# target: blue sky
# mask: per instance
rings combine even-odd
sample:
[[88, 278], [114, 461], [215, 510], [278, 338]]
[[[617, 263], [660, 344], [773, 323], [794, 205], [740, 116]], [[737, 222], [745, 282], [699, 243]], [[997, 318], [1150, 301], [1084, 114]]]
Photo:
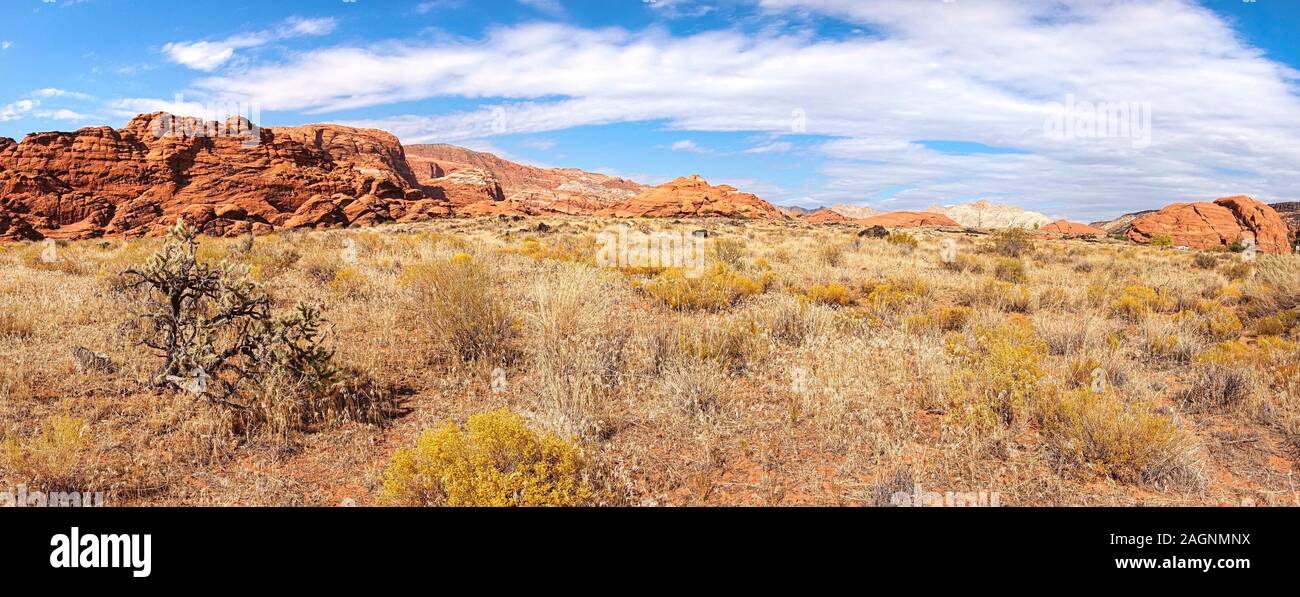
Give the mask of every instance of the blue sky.
[[[1270, 202], [1300, 199], [1300, 74], [1300, 3], [1289, 0], [1014, 1], [1008, 0], [329, 0], [278, 1], [0, 0], [0, 135], [20, 139], [28, 132], [123, 124], [135, 113], [160, 110], [203, 115], [253, 108], [265, 126], [334, 122], [390, 129], [406, 142], [451, 142], [537, 165], [585, 168], [654, 183], [694, 172], [782, 204], [856, 203], [883, 209], [915, 209], [985, 198], [1072, 219], [1093, 220], [1168, 203], [1245, 193]], [[1118, 129], [1079, 124], [1102, 104], [1122, 115]]]

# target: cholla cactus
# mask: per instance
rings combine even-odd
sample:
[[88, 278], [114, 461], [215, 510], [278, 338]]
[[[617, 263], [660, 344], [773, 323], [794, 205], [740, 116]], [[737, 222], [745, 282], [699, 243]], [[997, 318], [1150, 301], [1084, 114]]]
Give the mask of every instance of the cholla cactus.
[[[189, 390], [213, 402], [246, 409], [248, 400], [272, 371], [286, 372], [322, 391], [335, 382], [337, 372], [332, 363], [332, 353], [320, 346], [320, 311], [304, 305], [288, 317], [273, 317], [265, 289], [249, 277], [248, 269], [224, 261], [215, 266], [200, 263], [196, 256], [198, 231], [181, 220], [170, 231], [164, 246], [141, 266], [126, 269], [127, 289], [139, 293], [145, 310], [138, 315], [146, 322], [142, 343], [162, 355], [164, 361], [153, 377], [156, 386], [201, 387], [202, 391]], [[207, 381], [201, 385], [185, 384], [197, 371]]]

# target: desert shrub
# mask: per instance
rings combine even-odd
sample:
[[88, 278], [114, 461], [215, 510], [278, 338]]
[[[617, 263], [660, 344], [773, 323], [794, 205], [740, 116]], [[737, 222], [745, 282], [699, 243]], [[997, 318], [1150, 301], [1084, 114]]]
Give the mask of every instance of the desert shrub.
[[1101, 346], [1110, 328], [1106, 319], [1091, 314], [1083, 313], [1064, 314], [1041, 312], [1034, 316], [1035, 329], [1048, 346], [1051, 355], [1072, 355], [1085, 349]]
[[51, 490], [63, 490], [84, 489], [78, 485], [83, 481], [82, 467], [86, 449], [89, 445], [88, 433], [89, 429], [84, 420], [62, 415], [57, 415], [48, 419], [41, 430], [35, 436], [20, 439], [14, 436], [5, 436], [0, 443], [0, 465], [35, 486]]
[[525, 238], [515, 252], [536, 260], [550, 260], [562, 262], [583, 263], [590, 265], [595, 265], [598, 251], [598, 240], [591, 236], [560, 236], [548, 238], [544, 241], [537, 238]]
[[1248, 317], [1262, 317], [1300, 308], [1300, 257], [1292, 256], [1276, 256], [1266, 255], [1258, 259], [1258, 274], [1243, 287], [1244, 311]]
[[667, 365], [660, 375], [656, 395], [667, 402], [672, 409], [668, 412], [684, 415], [694, 419], [710, 420], [715, 418], [724, 408], [728, 395], [726, 390], [727, 380], [724, 372], [720, 370], [716, 363], [709, 361], [699, 361], [679, 360]]
[[692, 276], [680, 269], [670, 269], [647, 281], [638, 285], [641, 290], [672, 308], [682, 310], [721, 310], [733, 305], [745, 297], [761, 294], [764, 290], [763, 283], [741, 275], [724, 262], [718, 262], [700, 276]]
[[1253, 369], [1263, 374], [1276, 386], [1285, 386], [1290, 378], [1300, 373], [1300, 343], [1273, 336], [1260, 337], [1255, 343], [1249, 343], [1239, 340], [1231, 340], [1219, 343], [1195, 357], [1194, 362], [1228, 367]]
[[1173, 237], [1167, 234], [1159, 234], [1152, 237], [1149, 242], [1150, 246], [1163, 247], [1168, 247], [1173, 246]]
[[827, 242], [818, 248], [818, 255], [823, 263], [832, 267], [837, 267], [842, 264], [844, 249], [840, 243], [834, 242]]
[[1236, 282], [1222, 286], [1214, 292], [1214, 298], [1218, 299], [1218, 302], [1223, 305], [1234, 305], [1242, 299], [1243, 295], [1241, 284]]
[[970, 335], [951, 335], [946, 342], [949, 353], [961, 361], [962, 366], [950, 380], [951, 393], [959, 400], [953, 411], [963, 425], [986, 431], [1018, 421], [1024, 421], [1040, 392], [1043, 375], [1042, 362], [1047, 353], [1047, 346], [1036, 334], [1031, 323], [1023, 317], [1014, 317], [998, 325], [979, 325]]
[[892, 245], [897, 246], [909, 251], [915, 249], [919, 244], [919, 240], [914, 236], [905, 232], [891, 232], [886, 238], [887, 242]]
[[1255, 274], [1256, 270], [1253, 264], [1235, 260], [1231, 260], [1225, 265], [1220, 270], [1223, 275], [1230, 280], [1235, 281], [1243, 281], [1249, 279]]
[[1213, 270], [1219, 265], [1219, 257], [1209, 252], [1198, 252], [1193, 258], [1193, 265], [1197, 268], [1207, 270]]
[[691, 360], [717, 362], [724, 370], [735, 372], [743, 371], [758, 353], [759, 347], [758, 341], [759, 333], [758, 327], [753, 322], [741, 321], [710, 320], [705, 322], [682, 326], [677, 335], [677, 353]]
[[[141, 344], [155, 351], [163, 362], [153, 377], [156, 386], [174, 385], [214, 404], [240, 411], [239, 417], [249, 428], [263, 422], [259, 405], [273, 388], [280, 394], [287, 390], [300, 399], [301, 421], [321, 422], [323, 417], [375, 421], [383, 414], [382, 393], [355, 391], [353, 376], [334, 365], [332, 352], [324, 347], [321, 329], [325, 322], [316, 308], [301, 304], [287, 315], [273, 315], [265, 289], [249, 277], [247, 268], [224, 262], [214, 267], [196, 259], [197, 230], [180, 222], [171, 230], [163, 247], [143, 264], [124, 272], [135, 304], [144, 306], [139, 316]], [[328, 413], [317, 409], [320, 405], [332, 405]]]
[[1205, 313], [1197, 317], [1198, 327], [1202, 334], [1213, 341], [1220, 341], [1238, 338], [1244, 327], [1241, 321], [1233, 311], [1216, 303]]
[[1257, 319], [1251, 323], [1250, 327], [1253, 332], [1260, 336], [1283, 336], [1296, 327], [1297, 322], [1300, 318], [1300, 310], [1289, 310]]
[[1230, 410], [1247, 405], [1253, 399], [1255, 382], [1247, 368], [1212, 362], [1197, 366], [1189, 387], [1177, 393], [1178, 401], [1196, 410], [1218, 412]]
[[1023, 262], [1018, 259], [1009, 257], [1001, 257], [995, 262], [994, 271], [994, 275], [997, 279], [1008, 282], [1017, 283], [1023, 283], [1027, 281], [1027, 277]]
[[1107, 476], [1123, 482], [1137, 483], [1158, 482], [1183, 479], [1193, 476], [1190, 463], [1191, 446], [1188, 438], [1169, 417], [1160, 414], [1153, 405], [1146, 401], [1127, 402], [1109, 393], [1098, 394], [1087, 388], [1059, 393], [1041, 402], [1039, 417], [1043, 430], [1054, 453], [1065, 463], [1088, 475]]
[[852, 304], [854, 299], [850, 290], [847, 286], [837, 283], [827, 283], [829, 284], [811, 286], [804, 294], [802, 298], [807, 301], [814, 303], [833, 306], [846, 306]]
[[767, 319], [772, 338], [785, 345], [797, 347], [803, 345], [806, 340], [816, 332], [817, 326], [809, 307], [801, 302], [791, 301], [778, 304]]
[[994, 236], [991, 251], [1004, 257], [1017, 259], [1033, 252], [1034, 246], [1030, 233], [1022, 228], [1014, 227], [1001, 230]]
[[925, 331], [952, 332], [963, 329], [972, 316], [973, 311], [969, 307], [961, 306], [941, 306], [933, 308], [922, 314], [908, 318], [906, 322], [909, 328], [916, 330]]
[[979, 274], [984, 273], [985, 269], [984, 264], [977, 256], [965, 253], [959, 253], [951, 262], [947, 261], [941, 262], [941, 266], [946, 270], [963, 273], [968, 272]]
[[1190, 318], [1176, 318], [1171, 320], [1154, 316], [1146, 316], [1139, 323], [1139, 336], [1144, 352], [1153, 359], [1166, 360], [1183, 363], [1191, 361], [1202, 349], [1204, 342]]
[[302, 257], [301, 253], [284, 239], [280, 239], [279, 242], [267, 242], [256, 244], [253, 249], [242, 256], [245, 262], [249, 267], [249, 273], [252, 278], [265, 281], [275, 278], [291, 270]]
[[1066, 309], [1071, 305], [1072, 299], [1071, 295], [1064, 287], [1052, 285], [1043, 288], [1037, 295], [1037, 305], [1042, 309]]
[[445, 261], [426, 262], [406, 266], [398, 281], [413, 293], [417, 309], [426, 313], [434, 328], [434, 343], [441, 356], [468, 361], [488, 360], [509, 361], [515, 356], [513, 343], [518, 334], [516, 319], [509, 306], [499, 295], [491, 272], [468, 254], [460, 253]]
[[345, 267], [342, 261], [337, 255], [318, 251], [307, 254], [299, 260], [298, 267], [309, 280], [323, 285], [327, 285], [334, 281], [338, 272]]
[[864, 297], [861, 302], [875, 313], [881, 315], [895, 312], [927, 295], [930, 289], [924, 281], [916, 277], [894, 277], [882, 282], [872, 282], [864, 283], [861, 288], [861, 293]]
[[1172, 308], [1174, 304], [1173, 300], [1164, 292], [1150, 287], [1138, 284], [1131, 284], [1124, 288], [1120, 295], [1112, 304], [1113, 310], [1124, 319], [1136, 322], [1151, 313], [1165, 312]]
[[529, 429], [522, 416], [503, 410], [472, 415], [464, 429], [451, 422], [421, 435], [413, 448], [398, 449], [384, 475], [380, 502], [391, 505], [418, 506], [578, 506], [595, 502], [598, 493], [585, 477], [583, 452], [575, 443], [547, 434], [540, 434]]
[[337, 269], [329, 283], [330, 290], [340, 297], [353, 299], [365, 297], [369, 291], [366, 276], [355, 267], [350, 266]]
[[735, 238], [719, 238], [712, 240], [709, 244], [709, 252], [712, 258], [733, 268], [740, 268], [748, 252], [745, 241]]
[[34, 327], [30, 319], [20, 317], [17, 313], [0, 312], [0, 339], [15, 340], [28, 338], [34, 335]]

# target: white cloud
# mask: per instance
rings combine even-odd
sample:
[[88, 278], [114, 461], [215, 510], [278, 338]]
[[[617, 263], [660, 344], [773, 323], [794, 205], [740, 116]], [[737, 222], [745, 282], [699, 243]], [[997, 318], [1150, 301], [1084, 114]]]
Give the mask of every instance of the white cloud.
[[3, 40], [5, 41], [0, 41], [0, 50], [6, 50], [12, 47], [12, 43], [7, 40]]
[[278, 28], [233, 36], [218, 41], [190, 41], [169, 43], [163, 46], [163, 51], [171, 61], [200, 71], [213, 71], [229, 61], [234, 57], [237, 50], [260, 46], [274, 41], [306, 36], [320, 36], [329, 34], [336, 28], [336, 22], [332, 17], [308, 19], [295, 17], [284, 21]]
[[790, 151], [794, 146], [788, 142], [771, 142], [747, 149], [744, 153], [751, 154], [780, 153], [784, 153]]
[[39, 105], [39, 101], [36, 100], [24, 99], [6, 105], [0, 106], [0, 122], [4, 122], [14, 120], [21, 118], [27, 113], [31, 111]]
[[[392, 42], [363, 47], [335, 47], [299, 53], [286, 61], [199, 80], [197, 88], [215, 97], [249, 98], [269, 110], [304, 110], [318, 113], [441, 97], [494, 98], [480, 110], [434, 116], [412, 114], [357, 123], [391, 130], [409, 142], [479, 139], [499, 134], [534, 134], [577, 126], [655, 120], [677, 130], [800, 133], [838, 138], [821, 146], [828, 183], [805, 193], [827, 204], [891, 193], [898, 207], [918, 208], [960, 197], [985, 195], [1083, 219], [1234, 192], [1285, 200], [1300, 184], [1300, 104], [1295, 85], [1300, 74], [1246, 45], [1220, 16], [1188, 0], [1019, 2], [1012, 0], [949, 3], [852, 0], [760, 0], [775, 18], [817, 11], [874, 30], [871, 36], [824, 40], [800, 34], [724, 30], [674, 37], [664, 30], [587, 29], [559, 24], [532, 24], [494, 29], [481, 40], [445, 39], [423, 44]], [[1130, 139], [1050, 140], [1042, 130], [1051, 105], [1072, 94], [1082, 101], [1142, 102], [1152, 105], [1154, 121], [1151, 147], [1137, 150]], [[1027, 150], [1028, 154], [947, 155], [916, 144], [921, 139], [953, 139]], [[1219, 174], [1225, 167], [1257, 174], [1228, 180]]]
[[527, 139], [520, 143], [522, 146], [543, 151], [548, 151], [554, 148], [559, 143], [552, 139]]
[[517, 0], [519, 4], [526, 6], [550, 15], [559, 15], [563, 13], [564, 9], [559, 0]]
[[211, 107], [198, 102], [170, 101], [153, 98], [124, 98], [108, 102], [105, 107], [108, 113], [119, 118], [132, 118], [140, 114], [146, 114], [156, 112], [165, 112], [173, 115], [212, 119], [214, 115]]
[[688, 139], [689, 140], [680, 140], [671, 144], [669, 148], [673, 151], [679, 151], [697, 153], [709, 153], [707, 149], [700, 146], [693, 141]]
[[420, 14], [426, 14], [438, 10], [443, 10], [460, 8], [463, 4], [463, 0], [428, 0], [418, 4], [414, 10]]
[[68, 109], [55, 109], [57, 110], [37, 111], [32, 114], [38, 118], [67, 121], [78, 121], [91, 119], [93, 116], [76, 112]]
[[34, 97], [45, 98], [66, 98], [80, 100], [85, 100], [92, 99], [91, 95], [84, 93], [71, 91], [55, 88], [44, 88], [36, 90], [32, 94]]

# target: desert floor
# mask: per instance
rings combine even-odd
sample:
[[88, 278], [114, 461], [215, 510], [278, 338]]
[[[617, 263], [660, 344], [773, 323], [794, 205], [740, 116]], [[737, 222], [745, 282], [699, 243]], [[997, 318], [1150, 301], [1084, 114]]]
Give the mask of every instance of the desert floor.
[[[1123, 243], [916, 230], [883, 238], [859, 237], [859, 227], [725, 221], [636, 221], [634, 231], [710, 231], [704, 275], [692, 278], [675, 269], [597, 267], [598, 235], [622, 223], [582, 218], [484, 219], [271, 235], [253, 239], [201, 239], [199, 260], [248, 266], [248, 276], [263, 283], [278, 313], [304, 302], [321, 305], [335, 362], [381, 391], [392, 406], [379, 421], [334, 420], [290, 425], [272, 416], [237, 426], [223, 407], [150, 382], [161, 356], [139, 344], [140, 302], [122, 288], [121, 273], [161, 247], [163, 239], [0, 244], [0, 487], [104, 491], [106, 505], [379, 504], [386, 470], [399, 449], [413, 446], [422, 432], [501, 408], [522, 415], [529, 428], [578, 448], [577, 473], [592, 490], [581, 503], [608, 505], [885, 505], [898, 492], [995, 492], [1003, 505], [1295, 505], [1300, 451], [1300, 258], [1183, 251]], [[80, 346], [109, 355], [112, 369], [79, 368], [72, 351]]]

